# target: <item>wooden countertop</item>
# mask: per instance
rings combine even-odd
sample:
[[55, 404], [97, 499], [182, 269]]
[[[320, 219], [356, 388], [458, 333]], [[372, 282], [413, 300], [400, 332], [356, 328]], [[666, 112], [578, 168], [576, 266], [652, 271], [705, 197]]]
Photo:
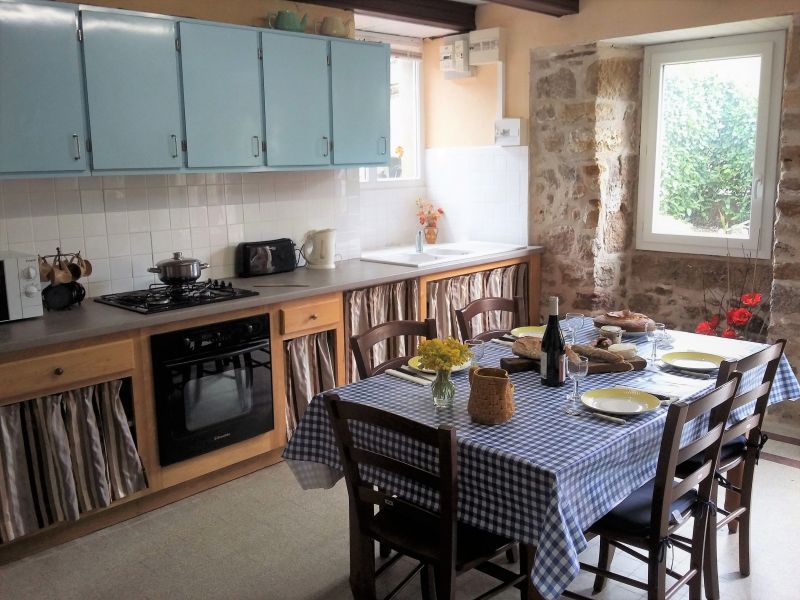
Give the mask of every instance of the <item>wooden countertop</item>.
[[[0, 360], [14, 358], [9, 354], [41, 347], [150, 327], [250, 308], [317, 296], [323, 294], [355, 289], [522, 257], [543, 250], [538, 245], [469, 260], [455, 261], [440, 265], [418, 268], [367, 262], [356, 259], [338, 262], [334, 270], [315, 270], [300, 268], [292, 272], [260, 277], [227, 279], [236, 287], [257, 290], [260, 295], [251, 297], [178, 310], [146, 315], [88, 300], [68, 311], [51, 311], [40, 317], [0, 324]], [[256, 288], [258, 284], [278, 285], [283, 284], [303, 284], [309, 287], [280, 287]]]

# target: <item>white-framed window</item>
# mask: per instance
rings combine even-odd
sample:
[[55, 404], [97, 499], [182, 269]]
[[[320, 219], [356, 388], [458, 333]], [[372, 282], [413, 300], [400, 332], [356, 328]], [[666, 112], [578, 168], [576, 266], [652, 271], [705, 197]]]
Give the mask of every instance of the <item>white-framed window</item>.
[[783, 77], [785, 31], [777, 31], [668, 44], [646, 47], [644, 57], [642, 119], [636, 242], [638, 249], [717, 255], [746, 255], [769, 258], [771, 253], [775, 196], [777, 183], [779, 122]]
[[421, 61], [418, 57], [392, 55], [390, 62], [390, 157], [387, 165], [360, 169], [360, 181], [365, 184], [376, 184], [376, 187], [386, 187], [392, 185], [419, 185], [422, 175], [421, 88]]

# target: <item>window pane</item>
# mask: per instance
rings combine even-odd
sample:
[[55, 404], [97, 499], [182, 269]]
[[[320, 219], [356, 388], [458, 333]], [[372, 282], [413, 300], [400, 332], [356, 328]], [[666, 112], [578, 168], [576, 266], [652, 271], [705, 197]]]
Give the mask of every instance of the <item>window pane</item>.
[[404, 179], [419, 178], [419, 111], [418, 60], [393, 56], [390, 67], [390, 126], [391, 150], [388, 166], [377, 167], [377, 180]]
[[722, 59], [664, 65], [662, 72], [654, 209], [652, 226], [655, 233], [742, 239], [750, 238], [751, 204], [761, 61], [760, 57], [739, 57]]

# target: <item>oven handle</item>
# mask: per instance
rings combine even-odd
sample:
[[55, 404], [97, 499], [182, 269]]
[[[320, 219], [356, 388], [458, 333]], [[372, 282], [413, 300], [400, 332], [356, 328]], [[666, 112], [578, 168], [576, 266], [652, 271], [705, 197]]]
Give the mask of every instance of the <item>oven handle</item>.
[[170, 361], [163, 364], [164, 368], [174, 368], [192, 365], [197, 363], [225, 359], [233, 356], [257, 351], [265, 348], [269, 349], [269, 341], [259, 343], [254, 345], [242, 347], [229, 351], [221, 353], [209, 355], [197, 356], [189, 360], [182, 360]]

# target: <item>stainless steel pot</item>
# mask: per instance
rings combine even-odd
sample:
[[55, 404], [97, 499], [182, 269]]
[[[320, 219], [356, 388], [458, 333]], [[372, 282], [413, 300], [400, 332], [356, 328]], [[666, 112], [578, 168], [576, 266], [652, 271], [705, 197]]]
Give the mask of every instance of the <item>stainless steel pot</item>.
[[162, 282], [169, 285], [174, 285], [191, 283], [197, 280], [201, 275], [202, 270], [208, 268], [208, 264], [202, 262], [195, 258], [184, 258], [181, 252], [173, 252], [173, 259], [166, 259], [158, 262], [155, 267], [148, 268], [148, 272], [157, 274]]

